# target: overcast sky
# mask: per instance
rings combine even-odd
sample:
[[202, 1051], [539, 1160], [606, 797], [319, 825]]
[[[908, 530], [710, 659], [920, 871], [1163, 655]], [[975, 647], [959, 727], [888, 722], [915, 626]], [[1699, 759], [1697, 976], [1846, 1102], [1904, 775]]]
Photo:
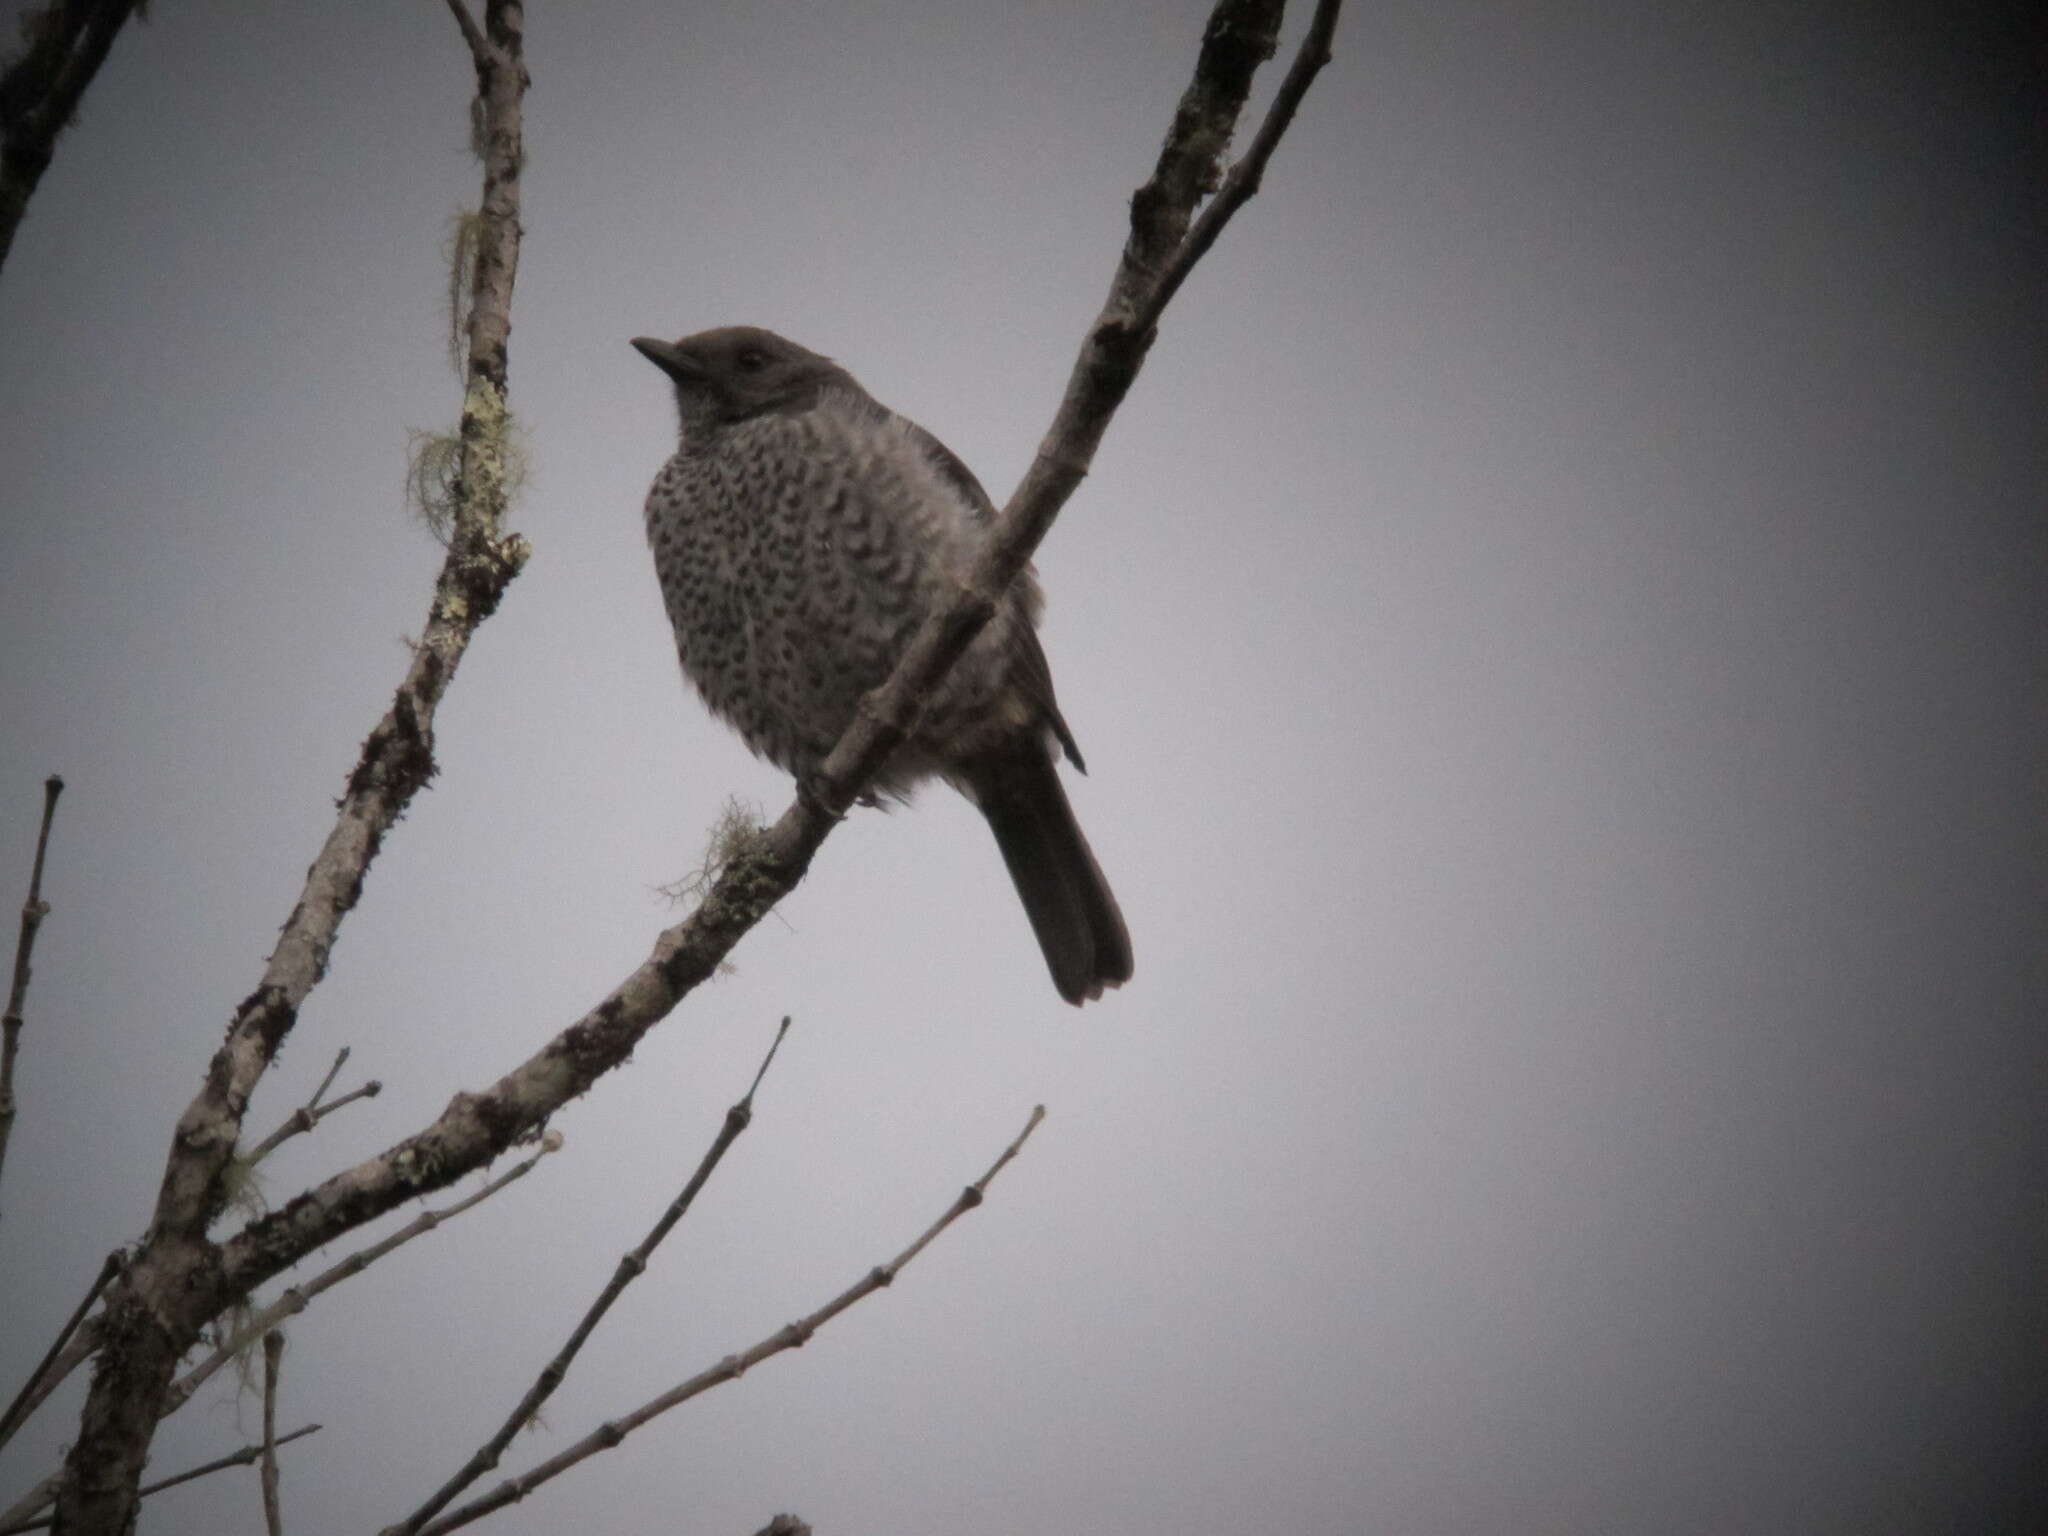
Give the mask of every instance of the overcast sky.
[[[847, 822], [796, 895], [617, 1072], [557, 1119], [567, 1146], [524, 1183], [325, 1297], [289, 1327], [281, 1417], [326, 1428], [284, 1454], [291, 1528], [367, 1532], [404, 1514], [490, 1430], [689, 1171], [786, 1012], [796, 1026], [728, 1165], [516, 1452], [521, 1466], [819, 1304], [916, 1234], [1044, 1102], [1051, 1117], [981, 1210], [812, 1344], [673, 1414], [499, 1518], [499, 1532], [745, 1532], [792, 1508], [825, 1535], [2004, 1531], [2042, 1529], [2044, 1188], [2044, 369], [2048, 340], [2038, 41], [1968, 7], [1353, 2], [1327, 69], [1255, 199], [1186, 288], [1091, 473], [1042, 552], [1046, 646], [1092, 772], [1072, 794], [1134, 933], [1136, 980], [1085, 1012], [1058, 1002], [984, 827], [947, 791]], [[42, 775], [66, 776], [0, 1206], [0, 1386], [11, 1393], [109, 1248], [145, 1227], [171, 1126], [262, 961], [422, 620], [439, 551], [402, 505], [407, 433], [452, 424], [442, 244], [478, 179], [465, 148], [469, 61], [441, 5], [158, 3], [119, 39], [0, 273], [0, 904], [26, 882]], [[706, 715], [681, 681], [640, 528], [644, 488], [675, 442], [672, 399], [627, 338], [755, 322], [831, 355], [1008, 494], [1045, 429], [1196, 51], [1200, 3], [531, 3], [525, 211], [510, 377], [533, 468], [515, 519], [537, 554], [475, 644], [440, 718], [440, 776], [391, 839], [250, 1125], [267, 1131], [345, 1047], [386, 1088], [272, 1159], [271, 1200], [387, 1145], [533, 1051], [644, 957], [727, 795], [779, 814], [790, 787]], [[236, 1471], [150, 1501], [145, 1532], [259, 1531], [255, 1475]], [[223, 1387], [164, 1426], [152, 1476], [242, 1445], [261, 1416]], [[0, 1461], [0, 1502], [45, 1473], [76, 1425], [78, 1383]]]

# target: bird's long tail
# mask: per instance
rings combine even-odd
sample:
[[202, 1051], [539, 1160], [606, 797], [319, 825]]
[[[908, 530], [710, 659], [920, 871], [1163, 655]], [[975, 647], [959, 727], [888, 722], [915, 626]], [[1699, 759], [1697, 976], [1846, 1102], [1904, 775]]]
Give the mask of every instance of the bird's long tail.
[[958, 777], [987, 819], [1042, 951], [1057, 990], [1066, 1001], [1077, 1005], [1129, 980], [1134, 971], [1130, 937], [1116, 901], [1078, 825], [1051, 757], [1034, 741], [1006, 753], [959, 765]]

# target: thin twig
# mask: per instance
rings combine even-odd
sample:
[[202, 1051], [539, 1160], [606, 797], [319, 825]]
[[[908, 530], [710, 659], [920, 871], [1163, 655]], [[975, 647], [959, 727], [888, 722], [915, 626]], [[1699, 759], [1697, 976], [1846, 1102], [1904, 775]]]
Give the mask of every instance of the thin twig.
[[42, 878], [56, 804], [65, 784], [61, 777], [53, 774], [45, 780], [43, 807], [28, 896], [22, 908], [5, 1015], [0, 1015], [0, 1171], [4, 1171], [5, 1155], [17, 1112], [14, 1078], [20, 1035], [24, 1026], [23, 1008], [31, 975], [31, 955], [42, 920], [51, 909], [41, 896]]
[[621, 1417], [605, 1423], [560, 1454], [424, 1527], [420, 1536], [440, 1536], [525, 1497], [530, 1492], [597, 1452], [615, 1447], [635, 1429], [686, 1400], [735, 1379], [766, 1358], [803, 1345], [826, 1323], [875, 1291], [892, 1284], [898, 1273], [961, 1215], [981, 1204], [987, 1186], [1017, 1154], [1046, 1113], [1042, 1105], [1034, 1107], [1025, 1127], [978, 1180], [964, 1188], [948, 1209], [892, 1261], [873, 1269], [846, 1290], [804, 1318], [783, 1327], [745, 1351], [727, 1358]]
[[[55, 1473], [49, 1477], [26, 1497], [0, 1516], [0, 1536], [16, 1536], [20, 1533], [50, 1529], [52, 1520], [29, 1521], [24, 1518], [52, 1502], [63, 1474]], [[147, 1497], [155, 1493], [232, 1467], [249, 1465], [259, 1460], [265, 1448], [259, 1444], [250, 1444], [233, 1453], [138, 1489], [138, 1497]], [[273, 1445], [280, 1447], [319, 1431], [323, 1426], [313, 1423], [276, 1437]]]
[[38, 1389], [91, 1309], [125, 1262], [125, 1252], [117, 1249], [108, 1255], [87, 1293], [74, 1310], [44, 1355], [0, 1418], [0, 1446], [4, 1446], [47, 1394]]
[[744, 1097], [728, 1109], [720, 1130], [689, 1180], [638, 1246], [622, 1258], [608, 1284], [508, 1417], [470, 1459], [403, 1522], [387, 1528], [380, 1536], [412, 1536], [466, 1488], [497, 1465], [505, 1449], [564, 1380], [574, 1358], [623, 1290], [644, 1271], [654, 1250], [682, 1217], [732, 1144], [751, 1122], [753, 1097], [789, 1029], [790, 1019], [785, 1016]]
[[61, 1351], [54, 1358], [54, 1363], [42, 1373], [21, 1403], [18, 1422], [24, 1422], [38, 1410], [42, 1404], [73, 1372], [96, 1352], [100, 1343], [100, 1326], [103, 1314], [95, 1314], [84, 1321]]
[[287, 1288], [274, 1302], [255, 1311], [230, 1338], [166, 1390], [162, 1412], [166, 1416], [182, 1407], [205, 1381], [287, 1318], [303, 1312], [314, 1297], [361, 1272], [397, 1248], [455, 1218], [526, 1175], [541, 1158], [561, 1148], [562, 1139], [552, 1131], [544, 1136], [537, 1152], [460, 1201], [441, 1209], [423, 1211], [399, 1231], [350, 1255], [307, 1282]]
[[317, 1108], [352, 1053], [352, 1047], [345, 1045], [339, 1049], [335, 1058], [329, 1069], [307, 1102], [307, 1108]]
[[267, 1536], [283, 1536], [276, 1444], [275, 1412], [279, 1371], [285, 1340], [282, 1331], [273, 1330], [265, 1334], [263, 1342], [264, 1353], [263, 1436], [259, 1466], [261, 1489]]

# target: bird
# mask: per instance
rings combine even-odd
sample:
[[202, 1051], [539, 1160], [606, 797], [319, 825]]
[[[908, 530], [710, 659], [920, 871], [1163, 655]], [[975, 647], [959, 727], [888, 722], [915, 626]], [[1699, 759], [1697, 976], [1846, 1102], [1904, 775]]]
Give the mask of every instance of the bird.
[[[958, 589], [993, 530], [997, 512], [977, 478], [933, 434], [878, 402], [835, 361], [757, 326], [724, 326], [670, 341], [641, 336], [631, 344], [672, 381], [680, 419], [679, 446], [656, 475], [644, 507], [647, 538], [684, 673], [713, 714], [727, 722], [753, 752], [808, 783], [850, 723], [863, 696], [884, 682], [928, 615]], [[1059, 708], [1036, 625], [1043, 601], [1034, 571], [1025, 569], [935, 693], [920, 724], [878, 770], [872, 792], [903, 800], [918, 783], [936, 777], [962, 793], [986, 818], [1060, 997], [1078, 1006], [1131, 979], [1134, 959], [1125, 920], [1074, 814], [1056, 768], [1059, 755], [1085, 773], [1085, 761]]]

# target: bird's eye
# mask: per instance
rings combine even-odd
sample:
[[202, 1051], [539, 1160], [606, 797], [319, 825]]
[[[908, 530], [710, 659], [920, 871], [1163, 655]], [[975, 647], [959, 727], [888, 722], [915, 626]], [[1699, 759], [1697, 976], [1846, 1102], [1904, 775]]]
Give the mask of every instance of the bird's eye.
[[741, 371], [751, 373], [758, 372], [767, 366], [769, 362], [768, 355], [760, 349], [751, 347], [740, 350], [735, 357], [735, 364]]

